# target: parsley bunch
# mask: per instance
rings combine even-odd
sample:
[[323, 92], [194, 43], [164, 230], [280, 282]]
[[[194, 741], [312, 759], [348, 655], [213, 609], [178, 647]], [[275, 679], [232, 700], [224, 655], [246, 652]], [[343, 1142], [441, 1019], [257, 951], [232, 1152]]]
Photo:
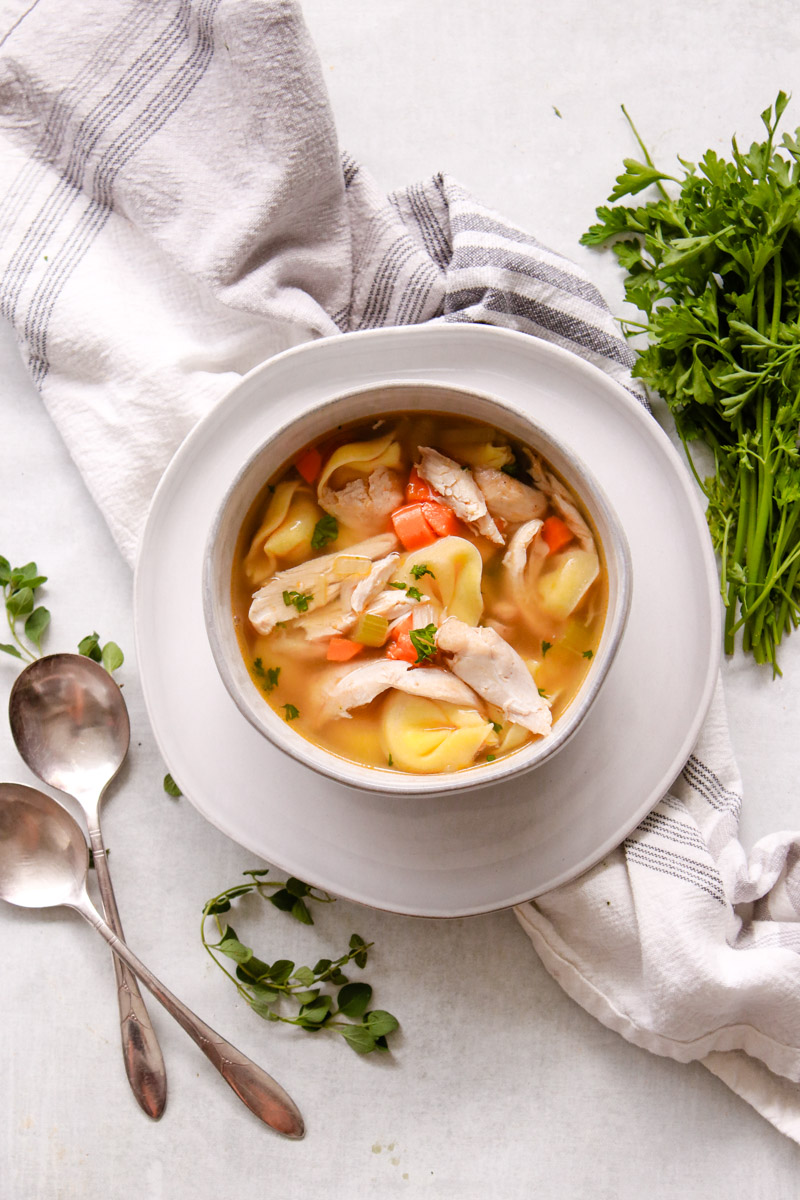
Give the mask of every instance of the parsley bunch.
[[[720, 562], [721, 590], [726, 608], [724, 648], [731, 655], [739, 630], [744, 650], [780, 674], [775, 652], [781, 640], [800, 621], [800, 453], [798, 446], [800, 395], [800, 129], [776, 147], [776, 130], [789, 99], [782, 91], [761, 116], [767, 138], [742, 152], [733, 138], [731, 162], [709, 149], [697, 165], [679, 159], [681, 172], [672, 176], [657, 169], [626, 113], [645, 160], [627, 159], [606, 205], [597, 209], [598, 221], [581, 238], [584, 245], [599, 246], [614, 238], [613, 248], [626, 274], [625, 297], [645, 315], [643, 321], [624, 321], [626, 334], [646, 334], [648, 344], [637, 359], [633, 374], [662, 395], [671, 410], [690, 464], [707, 499], [707, 521]], [[713, 455], [714, 475], [700, 480], [689, 446], [700, 439]], [[615, 202], [654, 186], [659, 196], [637, 207]]]

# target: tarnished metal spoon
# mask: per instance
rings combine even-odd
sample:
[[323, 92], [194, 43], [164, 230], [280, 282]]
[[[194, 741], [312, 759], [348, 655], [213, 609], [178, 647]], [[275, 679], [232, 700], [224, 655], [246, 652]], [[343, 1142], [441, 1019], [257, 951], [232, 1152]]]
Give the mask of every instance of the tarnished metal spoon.
[[[85, 812], [96, 873], [106, 919], [119, 938], [124, 936], [112, 886], [101, 831], [99, 809], [106, 787], [118, 772], [128, 752], [130, 733], [128, 711], [119, 686], [104, 668], [87, 657], [75, 654], [54, 654], [35, 661], [22, 671], [12, 687], [9, 704], [11, 732], [18, 750], [29, 768], [44, 782], [73, 797]], [[165, 1107], [167, 1087], [164, 1059], [134, 974], [115, 956], [114, 961], [117, 984], [124, 1063], [130, 1086], [141, 1108], [153, 1119], [159, 1119]]]
[[245, 1105], [266, 1124], [291, 1139], [301, 1138], [305, 1132], [302, 1116], [291, 1098], [269, 1075], [198, 1018], [162, 984], [113, 932], [92, 904], [86, 890], [88, 852], [82, 831], [70, 814], [50, 796], [21, 784], [1, 783], [0, 788], [0, 899], [25, 908], [68, 906], [80, 913], [104, 938], [190, 1036]]

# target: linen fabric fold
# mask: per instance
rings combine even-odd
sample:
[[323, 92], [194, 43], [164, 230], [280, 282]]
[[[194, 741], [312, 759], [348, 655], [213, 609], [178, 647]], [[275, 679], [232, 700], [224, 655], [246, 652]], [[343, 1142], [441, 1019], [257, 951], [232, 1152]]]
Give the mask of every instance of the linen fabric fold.
[[[579, 268], [481, 204], [446, 174], [386, 196], [366, 171], [340, 152], [318, 62], [297, 5], [289, 0], [82, 0], [66, 22], [58, 0], [41, 0], [12, 14], [0, 51], [0, 312], [13, 325], [32, 378], [125, 557], [132, 563], [152, 492], [180, 441], [247, 370], [276, 352], [314, 337], [436, 319], [497, 324], [554, 342], [595, 364], [646, 404], [630, 372], [634, 359], [598, 290]], [[800, 836], [786, 834], [762, 841], [747, 859], [737, 837], [740, 789], [719, 694], [697, 747], [672, 791], [615, 853], [583, 877], [517, 909], [517, 915], [548, 970], [580, 1004], [634, 1043], [683, 1061], [699, 1059], [789, 1136], [800, 1142]]]

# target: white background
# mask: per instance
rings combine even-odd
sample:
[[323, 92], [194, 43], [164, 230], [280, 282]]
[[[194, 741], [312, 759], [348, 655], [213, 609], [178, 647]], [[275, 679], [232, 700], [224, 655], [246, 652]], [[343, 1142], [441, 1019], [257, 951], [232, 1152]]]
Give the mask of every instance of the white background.
[[[375, 987], [374, 1004], [394, 1011], [403, 1024], [391, 1059], [360, 1059], [334, 1039], [266, 1025], [244, 1007], [199, 946], [201, 904], [257, 863], [160, 786], [164, 772], [143, 708], [135, 664], [130, 575], [26, 377], [9, 330], [2, 329], [0, 352], [4, 385], [0, 502], [0, 552], [16, 563], [35, 558], [49, 579], [45, 600], [54, 615], [49, 649], [70, 649], [93, 628], [122, 644], [128, 658], [121, 674], [134, 728], [131, 755], [105, 810], [106, 841], [128, 941], [178, 995], [285, 1083], [308, 1118], [305, 1142], [288, 1144], [265, 1130], [239, 1105], [180, 1030], [151, 1003], [169, 1070], [170, 1100], [162, 1122], [149, 1124], [128, 1092], [121, 1067], [113, 976], [106, 947], [72, 914], [1, 909], [0, 1196], [3, 1200], [262, 1196], [319, 1197], [560, 1198], [795, 1197], [800, 1151], [697, 1064], [682, 1066], [629, 1046], [571, 1003], [543, 970], [510, 912], [444, 923], [403, 918], [339, 902], [318, 912], [314, 929], [303, 929], [273, 910], [244, 905], [234, 924], [266, 959], [288, 956], [306, 963], [345, 949], [352, 930], [377, 943], [365, 976]], [[727, 148], [734, 131], [744, 143], [759, 135], [758, 114], [781, 88], [796, 91], [800, 18], [790, 0], [639, 2], [568, 0], [547, 6], [526, 0], [307, 0], [303, 10], [319, 50], [342, 145], [389, 190], [443, 169], [549, 246], [582, 262], [621, 312], [621, 278], [612, 258], [582, 249], [577, 242], [634, 144], [619, 108], [624, 102], [659, 164]], [[800, 637], [783, 649], [784, 680], [775, 681], [739, 656], [724, 666], [724, 682], [745, 789], [743, 840], [799, 823], [796, 738], [800, 696]], [[0, 739], [0, 778], [31, 782], [5, 732]], [[5, 698], [17, 668], [11, 658], [0, 663], [0, 689]], [[787, 111], [787, 128], [800, 124], [800, 100]]]

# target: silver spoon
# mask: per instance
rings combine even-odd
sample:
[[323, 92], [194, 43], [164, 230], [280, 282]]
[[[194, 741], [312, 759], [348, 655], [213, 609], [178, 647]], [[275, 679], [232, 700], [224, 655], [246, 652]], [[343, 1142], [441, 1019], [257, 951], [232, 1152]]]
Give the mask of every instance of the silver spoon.
[[[74, 654], [57, 654], [38, 659], [19, 674], [10, 692], [9, 715], [13, 739], [26, 764], [44, 782], [74, 798], [85, 812], [95, 868], [107, 922], [122, 940], [124, 936], [114, 895], [101, 832], [99, 810], [106, 787], [118, 772], [129, 750], [130, 728], [127, 707], [117, 684], [105, 669], [85, 656]], [[167, 1084], [163, 1056], [135, 977], [124, 963], [114, 956], [124, 1061], [130, 1086], [141, 1108], [153, 1119], [161, 1118], [166, 1102]]]
[[291, 1098], [269, 1075], [198, 1018], [162, 984], [113, 932], [92, 904], [86, 889], [88, 853], [84, 837], [73, 817], [52, 797], [24, 785], [0, 783], [0, 899], [25, 908], [68, 906], [80, 913], [105, 939], [191, 1037], [245, 1105], [265, 1123], [289, 1138], [301, 1138], [305, 1132], [302, 1116]]

